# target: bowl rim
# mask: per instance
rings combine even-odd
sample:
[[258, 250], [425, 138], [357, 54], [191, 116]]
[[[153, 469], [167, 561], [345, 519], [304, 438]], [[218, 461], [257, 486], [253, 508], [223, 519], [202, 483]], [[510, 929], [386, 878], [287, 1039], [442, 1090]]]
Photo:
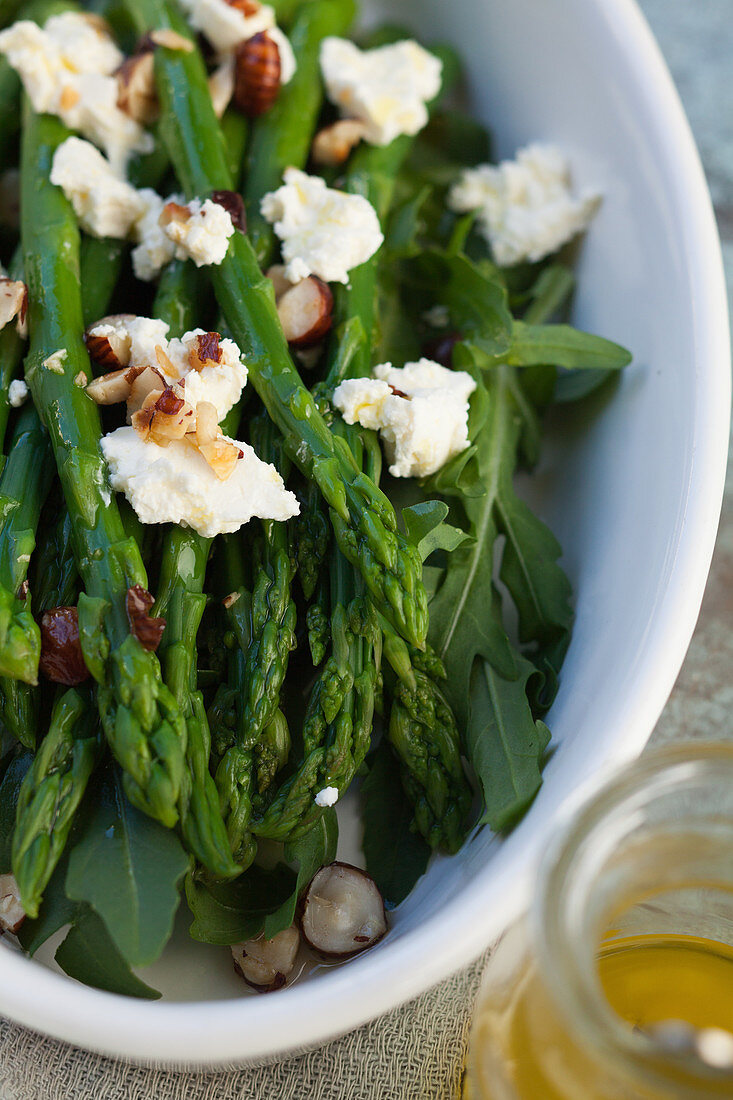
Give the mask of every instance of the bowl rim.
[[[76, 984], [12, 950], [0, 951], [0, 1011], [15, 1021], [78, 1046], [130, 1060], [167, 1067], [240, 1065], [310, 1048], [353, 1029], [411, 999], [477, 958], [507, 923], [525, 907], [546, 831], [527, 841], [521, 868], [505, 860], [488, 883], [480, 873], [460, 896], [418, 928], [314, 982], [292, 987], [274, 998], [172, 1003], [141, 1002]], [[610, 772], [637, 756], [648, 740], [676, 679], [696, 623], [714, 547], [724, 487], [730, 416], [730, 347], [726, 288], [721, 250], [709, 192], [695, 142], [673, 81], [651, 30], [635, 0], [596, 0], [597, 9], [613, 37], [623, 39], [628, 62], [636, 73], [643, 73], [647, 104], [651, 108], [660, 148], [670, 167], [688, 276], [696, 297], [695, 351], [699, 396], [694, 423], [695, 457], [688, 480], [685, 516], [668, 585], [651, 623], [642, 660], [644, 690], [627, 709], [628, 720], [615, 738], [605, 740], [596, 759], [593, 777], [552, 813], [553, 828]], [[500, 924], [491, 915], [491, 899], [499, 893], [511, 903], [503, 907]], [[452, 921], [453, 934], [447, 938], [442, 931], [446, 918]], [[475, 912], [489, 914], [486, 921], [476, 922]]]

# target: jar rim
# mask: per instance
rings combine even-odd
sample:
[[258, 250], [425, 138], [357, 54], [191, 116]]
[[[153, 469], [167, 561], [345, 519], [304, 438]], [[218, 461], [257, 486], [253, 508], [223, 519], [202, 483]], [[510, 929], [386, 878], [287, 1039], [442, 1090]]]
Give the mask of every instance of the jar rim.
[[[612, 1009], [602, 990], [597, 968], [598, 940], [588, 935], [583, 942], [583, 907], [590, 899], [593, 870], [599, 882], [605, 860], [633, 830], [654, 800], [704, 780], [706, 775], [719, 784], [723, 773], [729, 775], [733, 791], [733, 742], [697, 742], [656, 748], [619, 771], [590, 795], [550, 842], [539, 867], [538, 888], [528, 914], [538, 967], [568, 1026], [606, 1063], [617, 1067], [638, 1082], [657, 1088], [669, 1087], [670, 1081], [660, 1064], [661, 1047], [649, 1035], [633, 1032]], [[733, 1084], [733, 1071], [713, 1069], [691, 1054], [679, 1054], [671, 1065], [691, 1082], [689, 1091], [675, 1082], [675, 1096], [699, 1100], [701, 1085], [718, 1086]], [[729, 818], [733, 832], [733, 812]]]

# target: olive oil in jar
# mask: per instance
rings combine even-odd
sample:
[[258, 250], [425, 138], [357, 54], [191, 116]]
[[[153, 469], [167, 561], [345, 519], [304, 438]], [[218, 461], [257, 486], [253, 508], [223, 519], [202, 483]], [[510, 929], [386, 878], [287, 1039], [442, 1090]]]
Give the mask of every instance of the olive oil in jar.
[[467, 1100], [733, 1100], [733, 744], [695, 745], [656, 750], [618, 776], [582, 809], [546, 853], [531, 910], [505, 933], [490, 958], [475, 1014], [465, 1082]]

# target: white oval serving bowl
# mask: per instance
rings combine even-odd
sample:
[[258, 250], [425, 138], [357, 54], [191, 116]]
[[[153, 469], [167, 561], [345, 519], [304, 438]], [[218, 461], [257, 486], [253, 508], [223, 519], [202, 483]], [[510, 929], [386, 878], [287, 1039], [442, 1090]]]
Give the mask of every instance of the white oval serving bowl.
[[388, 937], [367, 955], [268, 997], [247, 996], [231, 974], [227, 951], [185, 943], [185, 927], [163, 959], [144, 976], [171, 998], [162, 1002], [138, 1002], [89, 989], [12, 950], [0, 950], [0, 1012], [33, 1028], [104, 1053], [160, 1064], [220, 1065], [265, 1059], [327, 1040], [413, 997], [476, 957], [524, 906], [549, 832], [589, 788], [642, 750], [672, 688], [695, 624], [713, 548], [723, 487], [730, 399], [727, 309], [719, 245], [705, 181], [687, 122], [654, 39], [633, 0], [392, 0], [367, 6], [371, 16], [410, 24], [424, 41], [451, 40], [466, 58], [475, 112], [493, 127], [500, 156], [535, 138], [555, 141], [570, 154], [577, 184], [599, 186], [606, 199], [582, 249], [575, 323], [630, 346], [636, 359], [612, 397], [556, 417], [545, 459], [528, 488], [538, 508], [561, 539], [577, 599], [577, 620], [559, 695], [549, 719], [556, 747], [540, 795], [522, 824], [500, 843], [483, 830], [456, 857], [437, 859], [399, 912]]

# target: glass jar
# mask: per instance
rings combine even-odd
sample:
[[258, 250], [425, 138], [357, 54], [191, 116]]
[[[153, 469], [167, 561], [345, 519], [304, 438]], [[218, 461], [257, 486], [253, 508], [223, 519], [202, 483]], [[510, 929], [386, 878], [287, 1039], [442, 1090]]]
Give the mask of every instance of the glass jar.
[[650, 752], [620, 774], [585, 806], [551, 847], [542, 863], [535, 902], [523, 920], [506, 934], [492, 954], [476, 1008], [464, 1093], [472, 1100], [698, 1100], [709, 1097], [733, 1097], [733, 744], [675, 746]]

